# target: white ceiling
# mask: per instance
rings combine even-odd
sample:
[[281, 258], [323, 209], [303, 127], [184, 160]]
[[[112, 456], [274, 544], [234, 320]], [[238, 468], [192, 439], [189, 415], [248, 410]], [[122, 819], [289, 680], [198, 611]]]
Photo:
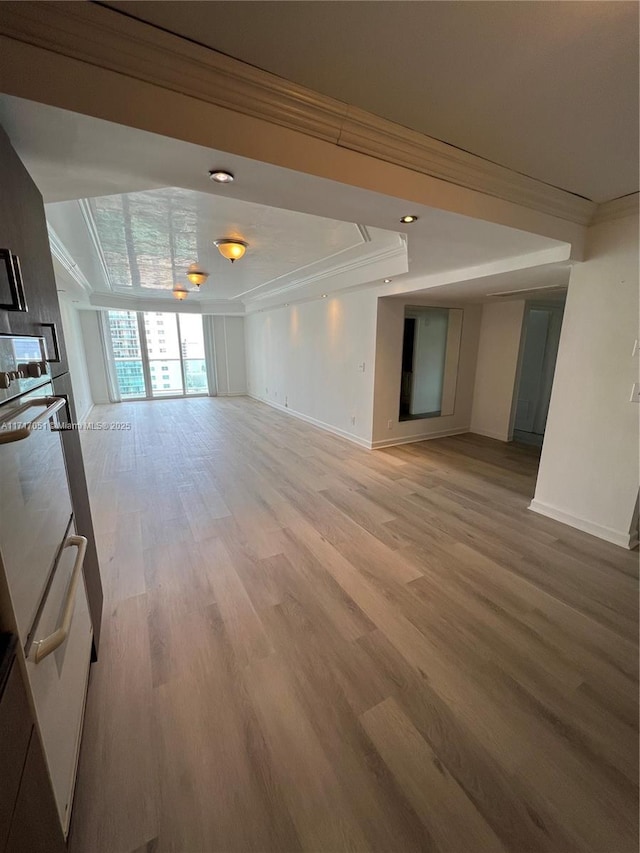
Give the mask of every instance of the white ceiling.
[[[56, 268], [65, 289], [78, 268], [92, 287], [92, 304], [101, 304], [99, 294], [152, 293], [170, 298], [170, 288], [192, 262], [203, 264], [212, 275], [200, 294], [202, 300], [229, 301], [240, 312], [319, 297], [326, 291], [381, 284], [382, 278], [391, 277], [394, 292], [421, 289], [443, 281], [474, 277], [476, 268], [495, 264], [496, 270], [566, 260], [570, 248], [567, 243], [478, 219], [428, 207], [343, 184], [47, 106], [0, 95], [0, 121], [44, 196], [50, 224], [71, 258], [64, 277], [59, 263]], [[139, 290], [129, 284], [130, 266], [121, 196], [142, 200], [137, 232], [153, 231], [135, 250], [145, 249], [144, 274]], [[233, 265], [221, 258], [212, 245], [214, 238], [238, 236], [250, 243], [245, 258]], [[168, 210], [171, 204], [181, 210], [182, 252], [172, 265]], [[208, 170], [223, 167], [237, 175], [234, 184], [220, 186], [209, 181]], [[410, 211], [420, 219], [406, 229], [406, 242], [399, 237], [400, 217]], [[99, 211], [114, 206], [115, 228], [101, 228]], [[153, 275], [148, 275], [150, 257], [153, 261]]]
[[534, 178], [598, 202], [638, 192], [638, 2], [587, 1], [475, 2], [439, 0], [364, 2], [136, 2], [124, 1], [105, 4], [346, 103], [352, 104]]
[[[378, 261], [396, 259], [395, 272], [406, 272], [406, 242], [400, 233], [363, 226], [175, 187], [93, 198], [80, 205], [75, 200], [47, 204], [47, 220], [96, 293], [105, 292], [133, 297], [171, 298], [174, 285], [180, 284], [192, 291], [191, 299], [235, 301], [254, 301], [277, 295], [284, 299], [310, 295], [312, 285], [323, 284], [327, 278], [354, 268], [369, 281], [377, 277]], [[249, 243], [245, 256], [234, 264], [222, 257], [212, 241], [228, 237]], [[186, 274], [193, 263], [211, 275], [199, 289], [188, 282]]]

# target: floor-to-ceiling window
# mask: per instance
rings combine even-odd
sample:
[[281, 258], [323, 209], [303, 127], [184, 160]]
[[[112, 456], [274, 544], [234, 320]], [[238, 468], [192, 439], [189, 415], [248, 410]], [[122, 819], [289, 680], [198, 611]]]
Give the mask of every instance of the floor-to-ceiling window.
[[202, 316], [159, 312], [109, 311], [109, 321], [114, 359], [120, 394], [123, 399], [143, 399], [204, 394], [208, 393], [202, 322]]
[[132, 311], [108, 311], [109, 323], [116, 374], [121, 398], [127, 399], [146, 398], [147, 392], [142, 357], [142, 351], [137, 314]]
[[181, 353], [184, 379], [185, 394], [208, 394], [208, 388], [202, 318], [198, 315], [178, 314]]

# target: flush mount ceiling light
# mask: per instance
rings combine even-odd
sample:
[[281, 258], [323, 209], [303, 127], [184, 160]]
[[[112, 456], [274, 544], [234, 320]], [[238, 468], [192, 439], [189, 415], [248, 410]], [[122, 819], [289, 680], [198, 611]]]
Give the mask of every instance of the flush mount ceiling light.
[[186, 275], [190, 282], [198, 287], [205, 283], [209, 275], [209, 273], [199, 268], [197, 264], [192, 264], [188, 269]]
[[416, 215], [405, 215], [401, 217], [400, 222], [404, 224], [409, 224], [414, 222], [418, 220], [419, 217]]
[[176, 284], [173, 288], [172, 293], [174, 298], [180, 301], [184, 301], [188, 295], [188, 291], [184, 285]]
[[233, 263], [244, 256], [248, 244], [242, 240], [228, 239], [214, 240], [214, 244], [218, 249], [221, 255]]
[[225, 184], [230, 183], [234, 181], [234, 175], [228, 171], [222, 170], [211, 170], [209, 173], [210, 180], [218, 183]]

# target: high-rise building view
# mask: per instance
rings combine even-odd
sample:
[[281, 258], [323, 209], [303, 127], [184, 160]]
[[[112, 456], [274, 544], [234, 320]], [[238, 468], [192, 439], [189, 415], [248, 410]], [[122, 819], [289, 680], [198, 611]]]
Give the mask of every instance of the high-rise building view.
[[127, 399], [207, 394], [208, 390], [202, 321], [202, 316], [159, 312], [109, 311], [109, 326], [117, 378], [121, 397]]

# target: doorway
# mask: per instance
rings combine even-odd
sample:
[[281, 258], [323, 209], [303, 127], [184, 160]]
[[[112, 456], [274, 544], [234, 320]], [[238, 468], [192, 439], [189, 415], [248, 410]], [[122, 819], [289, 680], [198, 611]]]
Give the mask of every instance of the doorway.
[[514, 441], [542, 447], [548, 413], [564, 311], [564, 301], [556, 303], [532, 303], [526, 306], [523, 328], [522, 352], [517, 390], [513, 437]]

